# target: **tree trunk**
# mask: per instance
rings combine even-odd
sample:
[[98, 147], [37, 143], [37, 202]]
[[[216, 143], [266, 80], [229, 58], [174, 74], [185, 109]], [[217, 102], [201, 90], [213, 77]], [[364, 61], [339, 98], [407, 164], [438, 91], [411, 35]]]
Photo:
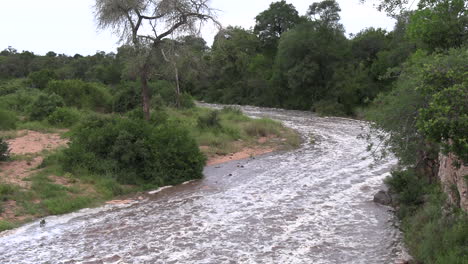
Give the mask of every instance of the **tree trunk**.
[[150, 94], [148, 84], [148, 75], [145, 70], [144, 73], [141, 74], [140, 78], [141, 78], [142, 98], [142, 104], [144, 116], [145, 120], [148, 121], [150, 120]]
[[180, 91], [179, 76], [178, 69], [176, 63], [173, 63], [175, 73], [176, 89], [176, 104], [177, 108], [180, 108]]

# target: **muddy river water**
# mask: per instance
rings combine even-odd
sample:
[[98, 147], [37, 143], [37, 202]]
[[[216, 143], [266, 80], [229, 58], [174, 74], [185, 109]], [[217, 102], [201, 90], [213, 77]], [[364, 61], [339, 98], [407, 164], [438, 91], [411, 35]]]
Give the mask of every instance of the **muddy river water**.
[[[244, 112], [253, 117], [268, 117], [278, 120], [300, 132], [305, 141], [299, 149], [288, 152], [270, 154], [252, 159], [232, 162], [205, 168], [205, 179], [134, 197], [135, 202], [118, 205], [108, 205], [61, 216], [48, 217], [44, 227], [35, 222], [0, 235], [0, 263], [202, 263], [292, 263], [361, 263], [365, 264], [400, 263], [405, 254], [400, 232], [395, 225], [396, 221], [390, 209], [372, 202], [373, 195], [382, 187], [382, 181], [397, 162], [392, 158], [375, 162], [366, 150], [366, 142], [357, 136], [368, 128], [364, 122], [339, 118], [322, 118], [306, 112], [248, 107], [242, 107]], [[310, 139], [312, 134], [315, 140], [313, 145]]]

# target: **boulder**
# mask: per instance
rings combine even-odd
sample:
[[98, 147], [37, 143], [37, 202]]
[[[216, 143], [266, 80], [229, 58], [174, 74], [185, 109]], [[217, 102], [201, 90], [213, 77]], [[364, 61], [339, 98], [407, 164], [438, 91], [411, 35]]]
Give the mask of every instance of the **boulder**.
[[374, 196], [373, 202], [384, 205], [391, 205], [392, 201], [392, 199], [390, 195], [386, 192], [382, 190], [381, 190], [376, 194]]

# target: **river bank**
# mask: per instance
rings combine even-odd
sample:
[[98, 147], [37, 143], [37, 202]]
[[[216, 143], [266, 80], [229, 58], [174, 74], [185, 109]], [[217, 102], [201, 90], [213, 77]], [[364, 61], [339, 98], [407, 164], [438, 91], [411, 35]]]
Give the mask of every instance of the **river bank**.
[[[397, 221], [388, 208], [374, 204], [372, 197], [382, 186], [382, 180], [388, 176], [396, 162], [393, 158], [384, 159], [376, 164], [367, 151], [365, 141], [357, 137], [366, 127], [365, 123], [347, 119], [318, 117], [309, 112], [291, 111], [250, 107], [241, 107], [245, 113], [256, 118], [267, 117], [279, 120], [285, 125], [299, 132], [304, 141], [300, 148], [252, 159], [229, 162], [205, 168], [203, 179], [163, 190], [153, 194], [146, 193], [126, 204], [114, 204], [60, 216], [48, 217], [46, 226], [42, 227], [36, 222], [7, 233], [0, 238], [0, 263], [55, 262], [105, 262], [112, 258], [122, 262], [183, 263], [312, 263], [328, 264], [335, 263], [401, 263], [405, 256], [401, 234], [396, 225]], [[310, 134], [314, 135], [315, 143], [311, 142]]]
[[[10, 161], [0, 163], [0, 196], [2, 200], [0, 206], [0, 231], [13, 228], [28, 222], [51, 215], [58, 215], [78, 210], [82, 208], [98, 206], [122, 197], [160, 186], [148, 186], [124, 185], [110, 179], [96, 175], [75, 175], [64, 171], [58, 159], [69, 142], [70, 130], [47, 127], [47, 129], [6, 131], [1, 132], [1, 136], [7, 139], [10, 149]], [[222, 127], [229, 128], [227, 132], [235, 135], [227, 135], [223, 130], [203, 129], [197, 128], [197, 118], [212, 111], [204, 108], [197, 108], [193, 110], [185, 110], [167, 109], [168, 118], [176, 118], [185, 124], [192, 127], [191, 132], [199, 145], [200, 151], [204, 153], [207, 158], [207, 165], [219, 164], [233, 160], [239, 160], [279, 150], [291, 149], [299, 145], [300, 139], [296, 133], [277, 122], [265, 119], [251, 119], [234, 109], [219, 112], [219, 121]]]

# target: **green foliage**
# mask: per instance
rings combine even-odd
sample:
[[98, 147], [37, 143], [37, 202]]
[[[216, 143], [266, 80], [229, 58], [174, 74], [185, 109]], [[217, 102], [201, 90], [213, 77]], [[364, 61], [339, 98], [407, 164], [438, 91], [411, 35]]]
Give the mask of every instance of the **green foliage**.
[[58, 127], [67, 128], [71, 127], [79, 122], [81, 117], [81, 112], [80, 114], [79, 110], [73, 108], [59, 107], [47, 117], [47, 119], [48, 123], [54, 126]]
[[4, 201], [10, 199], [13, 194], [18, 190], [18, 187], [13, 185], [7, 184], [0, 184], [0, 201]]
[[25, 114], [28, 114], [29, 106], [34, 103], [40, 95], [44, 95], [45, 93], [37, 89], [27, 88], [21, 88], [15, 92], [4, 96], [0, 96], [0, 107], [8, 110]]
[[292, 4], [288, 4], [283, 0], [277, 2], [271, 3], [269, 9], [262, 12], [256, 17], [256, 24], [254, 30], [255, 34], [257, 34], [262, 42], [262, 45], [267, 49], [276, 50], [277, 43], [282, 34], [293, 28], [301, 21], [301, 19], [296, 9]]
[[434, 263], [443, 264], [448, 263], [465, 264], [468, 256], [466, 250], [466, 246], [468, 242], [468, 215], [463, 211], [453, 208], [447, 207], [446, 198], [445, 194], [436, 186], [430, 185], [416, 176], [415, 172], [411, 169], [403, 171], [394, 171], [392, 175], [386, 182], [390, 186], [390, 190], [398, 197], [398, 207], [397, 212], [402, 222], [402, 228], [405, 234], [405, 242], [415, 260], [419, 263]]
[[39, 120], [43, 120], [57, 109], [57, 108], [62, 107], [65, 105], [62, 97], [54, 93], [50, 94], [40, 94], [30, 106], [29, 104], [29, 118], [34, 121]]
[[467, 12], [466, 1], [462, 0], [433, 0], [429, 1], [422, 1], [418, 9], [411, 16], [411, 20], [408, 29], [408, 36], [416, 42], [431, 51], [438, 49], [446, 49], [460, 47], [467, 43], [468, 37], [467, 26], [468, 28], [468, 16]]
[[402, 207], [413, 207], [422, 204], [423, 200], [423, 195], [425, 194], [424, 185], [424, 181], [416, 176], [415, 172], [412, 170], [407, 170], [403, 171], [396, 171], [392, 172], [392, 176], [385, 181], [389, 186], [392, 192], [398, 193], [398, 203], [402, 204]]
[[317, 102], [313, 105], [312, 110], [317, 113], [324, 116], [344, 116], [346, 115], [345, 106], [337, 102], [336, 101], [336, 100], [331, 99], [329, 100], [321, 100]]
[[[382, 154], [386, 155], [387, 149], [396, 154], [400, 161], [404, 165], [414, 165], [418, 163], [420, 158], [421, 153], [426, 153], [431, 156], [436, 156], [438, 151], [433, 145], [428, 143], [416, 126], [419, 110], [427, 104], [426, 97], [415, 89], [419, 83], [419, 72], [421, 67], [430, 60], [425, 53], [419, 52], [411, 56], [413, 57], [404, 64], [398, 79], [393, 90], [386, 94], [380, 94], [374, 101], [366, 116], [369, 120], [373, 121], [374, 131], [380, 134], [379, 138], [383, 143]], [[383, 133], [379, 133], [379, 131], [386, 131]]]
[[113, 111], [120, 113], [124, 113], [140, 106], [141, 104], [141, 97], [140, 93], [142, 88], [139, 88], [137, 83], [133, 82], [121, 82], [118, 86], [116, 93], [113, 99]]
[[55, 72], [47, 69], [45, 69], [35, 72], [29, 74], [28, 79], [32, 87], [40, 89], [43, 89], [47, 87], [48, 83], [52, 80], [56, 80], [58, 77]]
[[328, 27], [330, 26], [339, 28], [343, 28], [341, 24], [339, 24], [340, 17], [339, 12], [341, 12], [341, 8], [340, 8], [338, 3], [334, 0], [321, 0], [323, 1], [313, 3], [309, 8], [307, 15], [313, 18]]
[[0, 130], [8, 130], [15, 129], [16, 127], [16, 122], [17, 124], [18, 119], [15, 113], [13, 112], [0, 109]]
[[261, 119], [255, 119], [247, 125], [246, 125], [244, 129], [246, 133], [250, 136], [263, 137], [280, 134], [279, 133], [278, 127], [279, 123], [270, 119], [263, 118]]
[[194, 108], [196, 106], [193, 98], [190, 94], [184, 93], [183, 92], [180, 96], [180, 107], [186, 109]]
[[82, 170], [103, 175], [112, 175], [117, 178], [120, 183], [133, 184], [147, 184], [153, 186], [160, 186], [179, 183], [192, 179], [201, 177], [205, 159], [199, 150], [194, 140], [190, 138], [186, 130], [171, 124], [155, 127], [145, 121], [138, 119], [99, 117], [95, 116], [86, 121], [73, 132], [69, 149], [65, 150], [62, 162], [66, 171], [78, 171]]
[[298, 26], [285, 34], [281, 39], [276, 60], [275, 69], [273, 80], [275, 84], [276, 93], [275, 97], [280, 100], [280, 105], [284, 107], [308, 110], [316, 102], [324, 99], [329, 96], [328, 92], [333, 84], [332, 80], [335, 70], [344, 57], [348, 48], [345, 36], [341, 30], [330, 27], [323, 27], [316, 23], [310, 22]]
[[96, 83], [90, 83], [79, 80], [68, 80], [60, 81], [54, 80], [56, 81], [50, 81], [45, 91], [49, 93], [54, 93], [61, 96], [64, 101], [66, 106], [73, 107], [103, 111], [110, 109], [111, 96], [109, 92], [106, 87], [100, 84]]
[[198, 117], [197, 123], [199, 128], [203, 129], [208, 128], [221, 128], [220, 117], [220, 112], [215, 110], [208, 113], [207, 115]]
[[15, 225], [9, 222], [2, 220], [0, 220], [0, 232], [7, 230], [12, 229], [16, 226]]
[[53, 215], [63, 214], [78, 210], [84, 208], [92, 203], [93, 199], [92, 197], [73, 197], [68, 195], [63, 197], [57, 197], [44, 200], [43, 204], [48, 212]]
[[417, 90], [426, 96], [428, 101], [427, 106], [421, 109], [417, 125], [418, 129], [428, 138], [442, 144], [447, 152], [452, 152], [458, 155], [464, 162], [468, 162], [468, 73], [466, 69], [468, 58], [468, 48], [462, 49], [452, 49], [446, 54], [439, 54], [431, 56], [431, 60], [420, 69], [419, 76], [419, 84]]
[[23, 79], [12, 79], [14, 80], [10, 80], [2, 82], [0, 80], [0, 96], [6, 96], [4, 95], [12, 94], [18, 91], [19, 90], [26, 88], [25, 80]]

